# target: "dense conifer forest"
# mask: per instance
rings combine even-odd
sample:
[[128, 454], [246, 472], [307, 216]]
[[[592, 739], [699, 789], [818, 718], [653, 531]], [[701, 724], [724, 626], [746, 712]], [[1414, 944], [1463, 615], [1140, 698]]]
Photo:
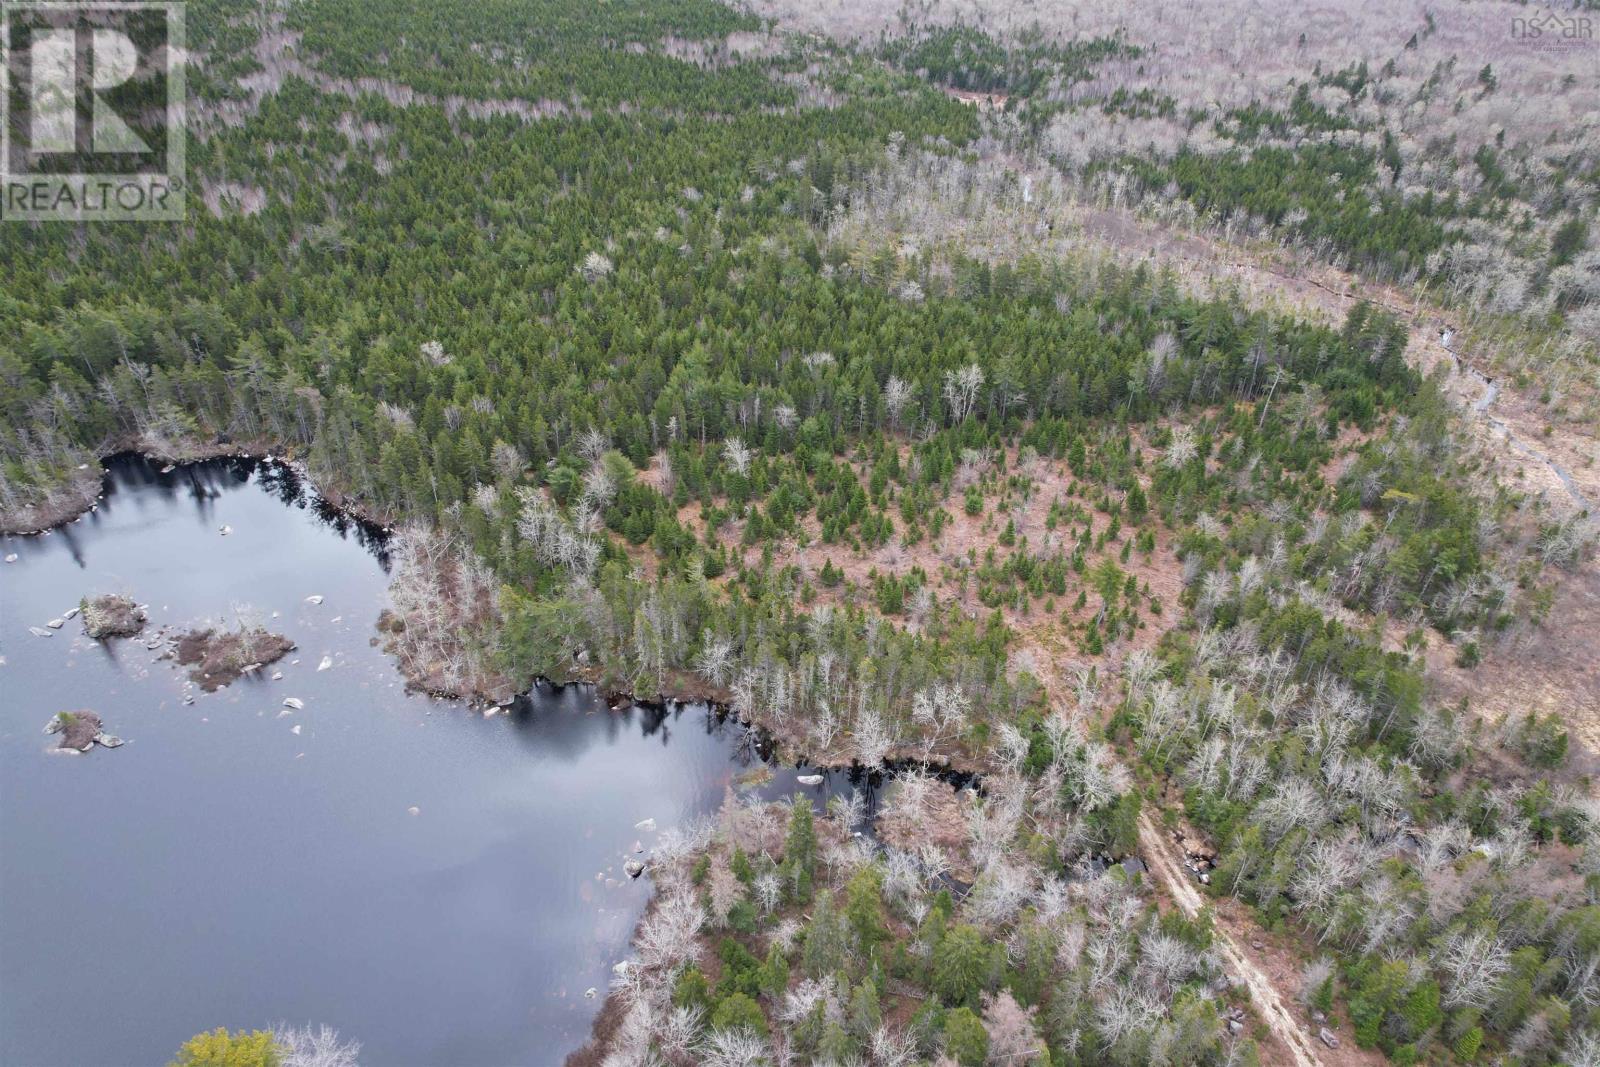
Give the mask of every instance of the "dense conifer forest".
[[[394, 600], [379, 629], [411, 683], [437, 693], [496, 700], [540, 677], [588, 680], [639, 699], [710, 698], [815, 763], [899, 768], [869, 845], [851, 832], [864, 813], [729, 798], [716, 823], [684, 828], [651, 860], [657, 895], [581, 1063], [985, 1064], [1600, 1063], [1600, 825], [1576, 707], [1481, 705], [1469, 680], [1562, 625], [1559, 592], [1591, 579], [1593, 515], [1510, 475], [1452, 392], [1453, 371], [1419, 352], [1464, 305], [1497, 300], [1473, 335], [1544, 354], [1508, 374], [1538, 398], [1530, 366], [1557, 367], [1549, 436], [1592, 415], [1596, 158], [1592, 131], [1552, 173], [1523, 145], [1479, 148], [1472, 190], [1405, 185], [1451, 149], [1400, 139], [1399, 66], [1317, 62], [1279, 99], [1211, 109], [1151, 87], [1164, 43], [1112, 27], [1019, 26], [918, 7], [868, 33], [821, 35], [802, 16], [705, 0], [190, 2], [192, 203], [180, 225], [0, 225], [0, 515], [30, 531], [72, 517], [95, 497], [100, 458], [129, 448], [176, 461], [235, 451], [289, 456], [351, 511], [394, 528]], [[1037, 205], [1048, 194], [1259, 252], [1262, 241], [1342, 272], [1353, 299], [1320, 318], [1150, 256], [1058, 247], [1042, 215], [1013, 246], [863, 218], [882, 188], [919, 189], [899, 206], [969, 220]], [[197, 1037], [178, 1063], [264, 1062], [289, 1046], [267, 1034]], [[1187, 131], [1170, 152], [1122, 135], [1158, 121]], [[1514, 92], [1484, 66], [1478, 94]]]

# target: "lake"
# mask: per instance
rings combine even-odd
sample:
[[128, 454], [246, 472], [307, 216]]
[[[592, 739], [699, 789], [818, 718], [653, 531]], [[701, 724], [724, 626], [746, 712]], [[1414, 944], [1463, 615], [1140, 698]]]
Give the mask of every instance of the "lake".
[[[228, 459], [162, 471], [141, 458], [111, 460], [99, 509], [47, 536], [1, 539], [0, 617], [0, 1063], [30, 1067], [164, 1065], [187, 1037], [206, 1028], [325, 1022], [363, 1045], [363, 1063], [460, 1067], [557, 1064], [583, 1041], [650, 893], [648, 876], [631, 882], [622, 865], [660, 837], [634, 827], [653, 817], [660, 832], [715, 811], [733, 780], [761, 763], [745, 729], [695, 706], [611, 712], [588, 687], [539, 687], [499, 715], [407, 693], [389, 658], [371, 643], [387, 584], [382, 535], [333, 512], [286, 466]], [[279, 664], [206, 695], [145, 639], [204, 623], [227, 625], [253, 617], [299, 646]], [[149, 606], [150, 624], [141, 638], [94, 643], [74, 618], [47, 639], [30, 634], [93, 593], [122, 592]], [[89, 709], [128, 744], [78, 755], [57, 754], [42, 728], [58, 710]], [[795, 783], [796, 770], [775, 767], [766, 796], [805, 792], [818, 804], [852, 786], [841, 771], [808, 789]], [[287, 696], [305, 706], [283, 715]]]

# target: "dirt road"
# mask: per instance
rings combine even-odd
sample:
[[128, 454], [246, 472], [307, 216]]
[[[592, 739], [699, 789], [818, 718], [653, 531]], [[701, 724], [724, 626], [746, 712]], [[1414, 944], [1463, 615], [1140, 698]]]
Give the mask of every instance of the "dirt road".
[[[1258, 967], [1230, 933], [1218, 927], [1215, 936], [1215, 943], [1227, 971], [1246, 985], [1253, 1004], [1288, 1059], [1273, 1057], [1264, 1062], [1292, 1063], [1297, 1067], [1319, 1067], [1324, 1064], [1317, 1042], [1296, 1019], [1271, 979]], [[1194, 918], [1200, 911], [1204, 902], [1196, 885], [1176, 858], [1174, 843], [1153, 822], [1148, 813], [1141, 815], [1139, 827], [1141, 857], [1163, 891], [1187, 917]]]

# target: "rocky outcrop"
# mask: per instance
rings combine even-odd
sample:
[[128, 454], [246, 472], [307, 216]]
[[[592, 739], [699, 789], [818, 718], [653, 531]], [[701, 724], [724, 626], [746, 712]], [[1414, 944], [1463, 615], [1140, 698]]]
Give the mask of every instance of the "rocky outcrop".
[[1211, 873], [1217, 864], [1218, 852], [1203, 836], [1186, 822], [1182, 822], [1178, 829], [1171, 831], [1172, 838], [1182, 852], [1184, 866], [1201, 884], [1209, 884]]
[[52, 735], [62, 735], [57, 749], [86, 752], [97, 743], [108, 748], [120, 747], [125, 742], [120, 738], [103, 732], [103, 722], [95, 713], [84, 710], [60, 712], [47, 723], [44, 733]]
[[85, 630], [92, 639], [101, 640], [111, 637], [129, 637], [141, 632], [147, 620], [146, 612], [130, 598], [114, 594], [104, 594], [82, 600], [81, 607]]
[[176, 657], [180, 664], [194, 667], [189, 676], [207, 692], [212, 692], [229, 684], [245, 673], [256, 670], [281, 658], [296, 647], [294, 643], [285, 637], [258, 627], [224, 632], [212, 630], [194, 631], [178, 638]]

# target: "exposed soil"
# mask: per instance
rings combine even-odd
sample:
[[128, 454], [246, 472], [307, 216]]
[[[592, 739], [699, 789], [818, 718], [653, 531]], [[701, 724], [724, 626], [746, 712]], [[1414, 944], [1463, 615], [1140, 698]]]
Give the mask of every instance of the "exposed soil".
[[1009, 99], [1009, 94], [1002, 92], [985, 92], [946, 88], [945, 94], [962, 103], [974, 106], [984, 111], [1003, 110]]
[[[855, 549], [847, 544], [823, 542], [817, 516], [807, 515], [798, 522], [806, 544], [786, 540], [770, 554], [773, 569], [793, 566], [813, 580], [819, 605], [845, 606], [871, 599], [872, 575], [903, 576], [918, 568], [927, 575], [938, 603], [976, 620], [992, 613], [978, 597], [977, 567], [992, 548], [1000, 560], [1015, 550], [1043, 556], [1073, 552], [1072, 528], [1087, 524], [1095, 538], [1104, 533], [1112, 520], [1089, 502], [1103, 487], [1076, 479], [1064, 460], [1036, 456], [1023, 463], [1016, 448], [1008, 448], [1003, 457], [1005, 474], [1023, 474], [1030, 486], [1028, 496], [988, 491], [981, 515], [966, 514], [959, 491], [943, 502], [948, 521], [938, 538], [925, 537], [912, 546], [902, 543], [903, 528], [882, 547]], [[1136, 578], [1141, 594], [1140, 628], [1109, 643], [1103, 656], [1091, 656], [1065, 628], [1064, 616], [1082, 633], [1098, 613], [1098, 596], [1092, 592], [1084, 608], [1074, 606], [1075, 595], [1089, 584], [1083, 576], [1070, 577], [1065, 595], [1028, 598], [1023, 608], [1008, 594], [999, 608], [1001, 618], [1017, 636], [1014, 663], [1051, 691], [1069, 691], [1079, 671], [1095, 666], [1113, 674], [1130, 650], [1153, 647], [1167, 629], [1181, 618], [1177, 602], [1182, 590], [1182, 563], [1177, 559], [1172, 533], [1158, 522], [1149, 525], [1157, 539], [1154, 553], [1133, 552], [1120, 569]], [[718, 528], [718, 540], [733, 550], [746, 567], [757, 568], [770, 545], [744, 545], [744, 520], [731, 520]], [[692, 502], [677, 510], [676, 520], [704, 541], [706, 532], [700, 503]], [[1053, 502], [1083, 507], [1087, 518], [1062, 523], [1055, 531], [1046, 526]], [[657, 491], [664, 489], [659, 455], [636, 478]], [[1119, 541], [1086, 555], [1090, 571], [1103, 558], [1117, 559]], [[637, 563], [655, 563], [650, 547], [624, 544], [620, 545]], [[816, 581], [826, 562], [843, 575], [839, 584], [829, 589]], [[1012, 523], [1018, 547], [1005, 547], [1000, 541], [1008, 522]], [[909, 616], [895, 621], [916, 630], [920, 621]], [[869, 472], [849, 462], [865, 487]], [[910, 446], [901, 445], [902, 462], [911, 462]], [[1121, 541], [1137, 535], [1132, 526], [1124, 526]], [[1163, 615], [1151, 611], [1150, 598], [1161, 603]], [[1141, 471], [1140, 481], [1148, 491], [1150, 478]], [[726, 586], [726, 576], [712, 584]]]
[[145, 611], [130, 598], [115, 594], [104, 594], [90, 598], [86, 598], [81, 602], [82, 616], [86, 632], [92, 639], [101, 640], [111, 637], [129, 637], [137, 634], [144, 628], [147, 618]]
[[1591, 753], [1600, 753], [1600, 560], [1590, 559], [1573, 574], [1557, 572], [1555, 597], [1547, 620], [1488, 648], [1480, 665], [1470, 669], [1457, 666], [1452, 659], [1430, 664], [1429, 679], [1441, 701], [1452, 703], [1465, 698], [1470, 709], [1490, 720], [1533, 713], [1559, 715], [1573, 736]]
[[235, 681], [243, 674], [276, 661], [295, 648], [294, 643], [281, 635], [273, 634], [260, 628], [220, 632], [211, 629], [189, 632], [178, 639], [176, 650], [177, 662], [186, 666], [194, 665], [189, 676], [207, 692], [213, 692]]
[[[1264, 935], [1240, 909], [1226, 908], [1214, 911], [1215, 946], [1227, 972], [1243, 983], [1254, 1009], [1268, 1032], [1263, 1043], [1263, 1063], [1300, 1067], [1374, 1065], [1383, 1063], [1382, 1057], [1357, 1048], [1347, 1030], [1340, 1038], [1340, 1048], [1332, 1049], [1319, 1042], [1308, 1018], [1279, 992], [1299, 988], [1299, 960], [1292, 951], [1270, 945]], [[1140, 817], [1140, 853], [1161, 896], [1191, 919], [1209, 903], [1178, 862], [1171, 836], [1158, 828], [1147, 813]], [[1324, 1024], [1337, 1034], [1333, 1019]]]

